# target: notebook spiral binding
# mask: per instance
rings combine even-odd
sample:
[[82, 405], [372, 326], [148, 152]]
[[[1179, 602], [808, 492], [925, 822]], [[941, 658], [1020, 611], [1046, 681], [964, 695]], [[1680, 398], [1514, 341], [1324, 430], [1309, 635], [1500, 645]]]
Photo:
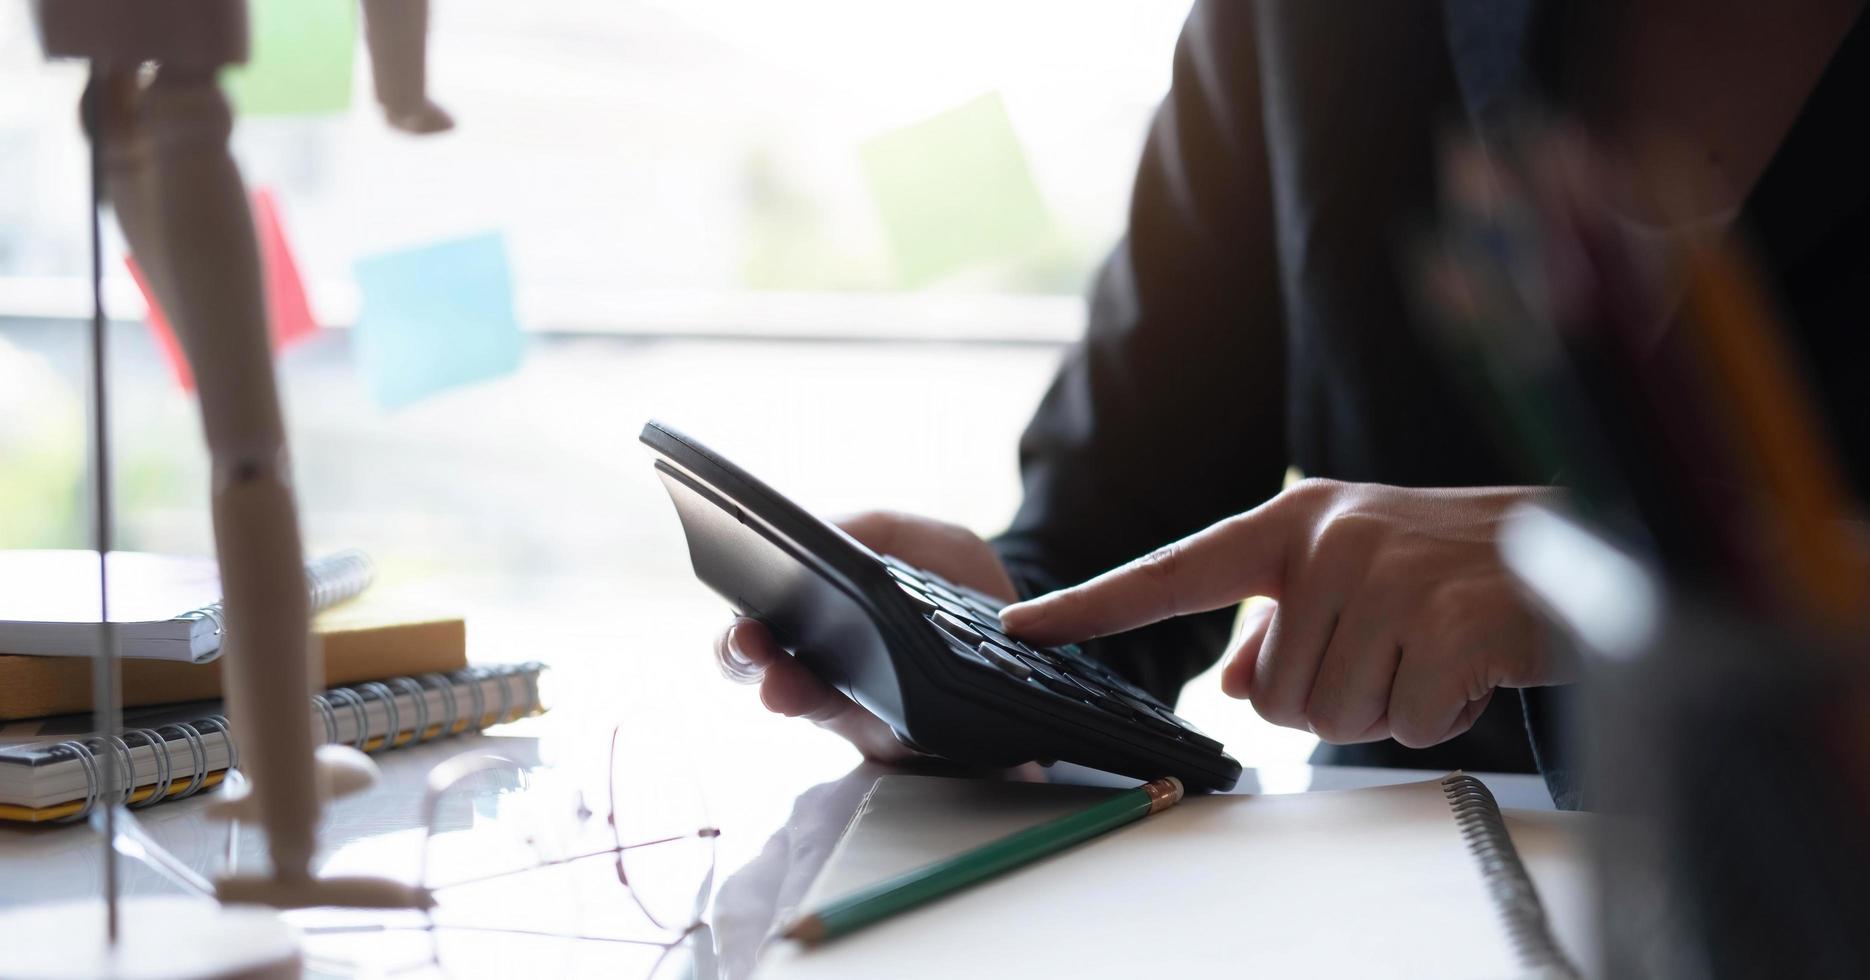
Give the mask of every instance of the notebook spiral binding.
[[[374, 580], [374, 565], [364, 552], [352, 549], [338, 552], [310, 563], [306, 567], [309, 606], [314, 612], [328, 608], [363, 592]], [[177, 619], [211, 622], [216, 636], [225, 634], [224, 602], [218, 600], [200, 608], [177, 615]]]
[[357, 550], [344, 550], [314, 561], [307, 566], [308, 590], [312, 609], [324, 609], [359, 594], [370, 585], [374, 577], [374, 567], [367, 555]]
[[1575, 980], [1580, 974], [1552, 937], [1537, 891], [1512, 841], [1494, 795], [1480, 779], [1458, 771], [1442, 778], [1441, 785], [1463, 839], [1477, 860], [1516, 954], [1534, 977], [1544, 980]]
[[[105, 745], [113, 746], [118, 764], [115, 799], [110, 803], [138, 810], [166, 800], [183, 799], [203, 789], [210, 774], [204, 728], [222, 738], [232, 769], [238, 766], [238, 752], [226, 716], [214, 713], [190, 723], [176, 722], [153, 728], [126, 729], [121, 736], [104, 734], [59, 742], [58, 747], [68, 750], [77, 758], [86, 775], [86, 794], [78, 810], [56, 821], [67, 823], [86, 820], [102, 801], [105, 781], [99, 760]], [[154, 760], [151, 785], [158, 788], [139, 802], [132, 799], [139, 785], [130, 743], [134, 739], [150, 746]], [[173, 789], [174, 750], [164, 733], [174, 732], [189, 750], [190, 774], [188, 783], [179, 789]]]
[[[541, 704], [538, 683], [543, 664], [480, 665], [450, 674], [432, 673], [334, 688], [310, 698], [323, 732], [321, 745], [339, 742], [338, 711], [349, 712], [359, 735], [351, 744], [362, 751], [378, 752], [400, 745], [413, 745], [450, 734], [481, 731], [488, 724], [508, 720], [516, 707]], [[86, 795], [77, 811], [58, 820], [67, 823], [85, 820], [103, 802], [105, 745], [114, 748], [117, 767], [114, 798], [108, 803], [138, 809], [195, 795], [207, 786], [209, 775], [209, 736], [219, 736], [228, 758], [228, 771], [239, 768], [239, 754], [227, 716], [211, 713], [190, 723], [176, 722], [152, 728], [128, 728], [119, 735], [103, 734], [56, 743], [75, 756], [86, 774]], [[387, 715], [389, 736], [371, 739], [367, 704], [381, 701]], [[141, 781], [131, 751], [134, 745], [148, 745], [154, 760], [148, 781]], [[187, 749], [190, 776], [186, 785], [174, 789], [177, 741]], [[404, 728], [399, 693], [413, 704], [413, 729]], [[431, 717], [426, 695], [430, 690], [440, 693], [441, 717]], [[483, 683], [497, 679], [498, 700], [490, 704]], [[132, 801], [140, 784], [156, 787], [146, 798]], [[516, 698], [509, 679], [520, 679], [525, 691]], [[396, 737], [410, 731], [406, 742]]]

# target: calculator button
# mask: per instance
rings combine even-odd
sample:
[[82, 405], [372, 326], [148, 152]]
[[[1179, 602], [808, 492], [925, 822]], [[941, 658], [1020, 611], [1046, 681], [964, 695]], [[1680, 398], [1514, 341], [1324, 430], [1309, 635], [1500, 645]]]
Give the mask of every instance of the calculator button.
[[945, 611], [938, 610], [930, 615], [930, 620], [941, 630], [972, 649], [978, 647], [986, 638], [966, 623]]
[[1053, 648], [1054, 652], [1076, 668], [1093, 672], [1107, 671], [1103, 665], [1083, 652], [1080, 648], [1075, 645], [1066, 645], [1059, 647]]
[[1056, 670], [1040, 662], [1022, 655], [1020, 659], [1032, 670], [1032, 680], [1057, 693], [1073, 699], [1081, 698], [1081, 688]]
[[1116, 698], [1142, 716], [1153, 718], [1157, 717], [1155, 706], [1120, 691], [1115, 694]]
[[977, 646], [977, 652], [989, 663], [1015, 678], [1022, 680], [1030, 678], [1034, 673], [1032, 668], [1011, 653], [990, 642], [983, 642]]
[[[1134, 719], [1142, 726], [1158, 734], [1172, 738], [1182, 738], [1185, 734], [1180, 728], [1167, 721], [1150, 709], [1138, 710]], [[1136, 708], [1135, 703], [1125, 702], [1129, 707]]]
[[981, 654], [976, 648], [968, 647], [964, 643], [947, 636], [949, 649], [958, 656], [985, 667], [996, 667], [998, 666]]
[[1104, 695], [1091, 700], [1094, 705], [1114, 715], [1124, 718], [1134, 720], [1137, 716], [1137, 711], [1113, 695]]
[[1147, 691], [1119, 676], [1113, 676], [1109, 679], [1113, 686], [1125, 693], [1156, 708], [1167, 708], [1164, 704]]
[[920, 575], [914, 567], [890, 555], [880, 555], [880, 559], [887, 566], [887, 570], [893, 575], [902, 574], [910, 576], [911, 580], [920, 581]]
[[924, 586], [925, 591], [932, 597], [958, 610], [955, 614], [964, 619], [973, 619], [974, 615], [952, 590], [947, 589], [936, 583], [930, 582]]
[[1023, 653], [1029, 652], [1030, 648], [1009, 636], [1001, 630], [995, 622], [983, 622], [977, 618], [973, 620], [973, 624], [978, 630], [1006, 648]]
[[1040, 675], [1055, 678], [1060, 681], [1065, 681], [1064, 676], [1045, 662], [1032, 656], [1030, 651], [1016, 650], [1015, 655], [1023, 662], [1029, 665]]
[[1034, 647], [1016, 639], [1009, 639], [1009, 644], [1023, 652], [1043, 659], [1056, 669], [1063, 670], [1069, 665], [1044, 649]]
[[1068, 663], [1059, 669], [1069, 677], [1101, 693], [1113, 690], [1108, 681], [1099, 674], [1080, 665]]
[[1081, 699], [1080, 690], [1068, 680], [1055, 674], [1050, 675], [1035, 671], [1032, 679], [1055, 693], [1075, 701]]
[[890, 576], [901, 582], [918, 586], [922, 585], [922, 580], [911, 572], [894, 566], [888, 566], [885, 570]]
[[1070, 662], [1081, 672], [1089, 672], [1111, 687], [1139, 700], [1146, 702], [1155, 708], [1167, 708], [1158, 699], [1100, 662], [1082, 653], [1081, 649], [1074, 646], [1058, 648], [1060, 653], [1070, 657]]
[[918, 569], [917, 572], [923, 582], [943, 592], [952, 594], [954, 590], [954, 585], [941, 576], [925, 569]]
[[1109, 695], [1088, 680], [1068, 673], [1065, 678], [1078, 688], [1080, 698], [1096, 703], [1102, 702], [1111, 699]]
[[934, 601], [912, 586], [899, 582], [899, 587], [920, 609], [925, 614], [936, 611], [939, 607]]
[[1160, 715], [1167, 721], [1181, 729], [1183, 737], [1199, 746], [1212, 750], [1218, 751], [1223, 747], [1221, 743], [1202, 732], [1190, 723], [1171, 712], [1165, 709], [1157, 709], [1156, 713]]
[[999, 621], [998, 612], [1005, 605], [982, 593], [960, 586], [956, 591], [961, 599], [965, 603], [986, 621], [997, 625]]
[[1107, 685], [1095, 677], [1086, 677], [1081, 673], [1072, 673], [1068, 671], [1067, 675], [1078, 683], [1098, 692], [1098, 698], [1107, 698], [1116, 699], [1116, 689], [1112, 685]]
[[1039, 660], [1054, 668], [1061, 668], [1066, 665], [1063, 660], [1055, 655], [1043, 649], [1027, 647], [1022, 647], [1022, 652], [1031, 657]]
[[957, 600], [936, 593], [931, 598], [934, 603], [958, 619], [971, 625], [975, 619], [975, 615], [971, 609]]
[[993, 626], [997, 629], [1002, 626], [996, 610], [963, 597], [963, 601], [971, 611], [972, 615], [980, 621]]

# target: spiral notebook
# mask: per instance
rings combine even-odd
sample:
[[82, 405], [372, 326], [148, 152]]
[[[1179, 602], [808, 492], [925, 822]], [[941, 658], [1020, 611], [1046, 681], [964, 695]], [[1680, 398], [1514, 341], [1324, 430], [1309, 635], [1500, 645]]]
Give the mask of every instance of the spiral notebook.
[[[755, 974], [761, 978], [1064, 976], [1079, 980], [1165, 976], [1328, 977], [1574, 977], [1574, 964], [1554, 939], [1540, 900], [1490, 792], [1478, 778], [1458, 772], [1441, 779], [1372, 788], [1271, 796], [1201, 796], [1048, 859], [813, 949], [773, 939]], [[917, 776], [880, 777], [800, 907], [812, 908], [874, 882], [1082, 807], [1109, 790]]]
[[[108, 561], [111, 621], [117, 625], [119, 652], [122, 657], [205, 663], [220, 655], [223, 636], [223, 610], [216, 562], [212, 559], [112, 551]], [[0, 653], [45, 656], [97, 656], [99, 644], [98, 559], [96, 550], [0, 550]], [[347, 550], [305, 564], [309, 606], [314, 613], [363, 592], [373, 580], [373, 565], [361, 551]]]
[[[541, 712], [539, 681], [544, 665], [479, 666], [447, 674], [433, 673], [334, 688], [312, 697], [308, 719], [321, 744], [349, 744], [369, 753], [472, 731]], [[77, 820], [87, 816], [99, 800], [103, 740], [89, 731], [90, 715], [83, 714], [0, 725], [0, 820], [35, 823]], [[125, 801], [132, 809], [184, 798], [220, 783], [228, 769], [238, 767], [238, 748], [219, 701], [125, 712], [118, 757], [128, 759]]]

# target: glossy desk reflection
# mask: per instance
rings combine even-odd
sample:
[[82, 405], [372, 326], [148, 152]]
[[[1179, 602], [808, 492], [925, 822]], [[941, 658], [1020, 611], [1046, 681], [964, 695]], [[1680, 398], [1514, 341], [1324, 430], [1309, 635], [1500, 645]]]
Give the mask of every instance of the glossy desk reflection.
[[[676, 955], [624, 942], [580, 942], [503, 934], [444, 933], [440, 943], [443, 966], [449, 976], [578, 975], [739, 978], [751, 975], [761, 947], [796, 908], [874, 779], [891, 769], [863, 764], [830, 781], [814, 782], [810, 773], [798, 773], [789, 813], [776, 820], [771, 800], [753, 800], [748, 792], [770, 793], [727, 774], [694, 774], [709, 804], [709, 816], [738, 846], [722, 849], [705, 928], [689, 936]], [[469, 749], [501, 755], [525, 767], [531, 788], [551, 787], [553, 800], [603, 800], [604, 765], [593, 765], [592, 736], [550, 735], [545, 738], [486, 736], [440, 743], [381, 755], [384, 779], [373, 791], [333, 806], [321, 831], [321, 868], [333, 871], [362, 868], [413, 878], [420, 872], [420, 808], [424, 777], [438, 762]], [[462, 902], [477, 915], [519, 923], [564, 913], [607, 935], [654, 937], [616, 882], [538, 872], [509, 877]], [[0, 859], [9, 886], [0, 895], [0, 905], [95, 893], [99, 861], [88, 830], [69, 827], [56, 829], [0, 828]], [[515, 782], [495, 778], [477, 782], [443, 819], [450, 845], [433, 850], [428, 880], [456, 880], [514, 846], [515, 829], [501, 823], [539, 818], [514, 815]], [[390, 931], [307, 937], [316, 973], [393, 973], [427, 961], [430, 938], [422, 933]], [[153, 836], [191, 865], [205, 869], [218, 866], [226, 840], [219, 826], [205, 819], [200, 800], [153, 808], [143, 815]], [[1395, 782], [1423, 777], [1417, 772], [1294, 766], [1246, 772], [1236, 792], [1289, 792]], [[1489, 776], [1488, 780], [1504, 806], [1545, 810], [1550, 804], [1536, 776]], [[130, 893], [168, 893], [174, 890], [155, 874], [132, 865], [126, 887]], [[1123, 781], [1066, 765], [1043, 771], [1050, 780], [1128, 785]], [[347, 919], [317, 910], [293, 914], [294, 921], [312, 928]], [[262, 842], [248, 832], [238, 842], [242, 862], [263, 860]]]

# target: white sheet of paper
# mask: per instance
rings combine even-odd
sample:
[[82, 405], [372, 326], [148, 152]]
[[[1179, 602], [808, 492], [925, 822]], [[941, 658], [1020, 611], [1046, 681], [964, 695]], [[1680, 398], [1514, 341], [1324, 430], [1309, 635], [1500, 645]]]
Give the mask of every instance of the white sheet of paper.
[[1598, 961], [1594, 932], [1594, 883], [1590, 863], [1590, 835], [1596, 814], [1574, 811], [1502, 809], [1502, 813], [1516, 849], [1537, 888], [1554, 938], [1573, 964], [1590, 973]]
[[[1522, 973], [1476, 863], [1460, 834], [1437, 780], [1377, 788], [1274, 796], [1202, 796], [1041, 862], [813, 949], [776, 939], [756, 975], [768, 978], [1063, 976], [1075, 978], [1230, 974], [1273, 977], [1504, 977]], [[912, 776], [881, 777], [805, 902], [806, 909], [879, 880], [1083, 806], [1109, 791]]]

